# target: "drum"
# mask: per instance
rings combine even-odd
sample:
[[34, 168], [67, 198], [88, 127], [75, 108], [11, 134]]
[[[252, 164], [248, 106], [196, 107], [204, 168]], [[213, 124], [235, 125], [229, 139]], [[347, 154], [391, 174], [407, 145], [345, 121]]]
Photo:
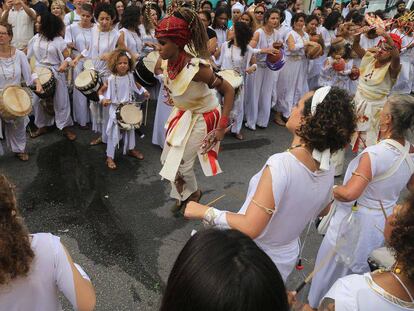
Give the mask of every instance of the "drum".
[[56, 86], [56, 80], [53, 73], [49, 68], [45, 67], [35, 67], [34, 71], [38, 76], [40, 82], [42, 86], [44, 92], [40, 93], [36, 92], [35, 87], [36, 86], [31, 86], [31, 88], [36, 95], [40, 98], [44, 98], [44, 99], [53, 97], [55, 92]]
[[392, 266], [395, 262], [395, 258], [393, 254], [389, 249], [385, 247], [380, 247], [382, 248], [375, 249], [370, 255], [368, 259], [368, 263], [372, 272], [373, 271], [380, 269], [388, 269], [392, 267]]
[[32, 109], [31, 98], [28, 92], [23, 88], [19, 86], [7, 86], [3, 91], [0, 97], [0, 116], [5, 120], [13, 120], [19, 117], [23, 117], [29, 115]]
[[310, 59], [315, 59], [321, 56], [323, 52], [322, 46], [318, 43], [317, 42], [309, 41], [309, 46], [308, 44], [305, 48], [305, 53], [307, 58]]
[[154, 76], [155, 66], [157, 62], [160, 54], [156, 51], [151, 52], [146, 56], [140, 58], [135, 67], [134, 73], [135, 80], [140, 84], [145, 87], [151, 87], [156, 85], [157, 80]]
[[225, 80], [234, 88], [235, 92], [235, 97], [236, 97], [243, 83], [243, 77], [237, 71], [233, 70], [223, 70], [216, 73], [220, 76]]
[[124, 130], [128, 130], [137, 129], [141, 126], [143, 118], [143, 114], [141, 109], [137, 105], [137, 103], [131, 103], [122, 103], [117, 107], [116, 114], [117, 121], [120, 128]]
[[98, 91], [103, 84], [98, 72], [93, 69], [85, 69], [76, 77], [75, 82], [75, 87], [84, 95], [90, 100], [98, 102], [99, 100]]

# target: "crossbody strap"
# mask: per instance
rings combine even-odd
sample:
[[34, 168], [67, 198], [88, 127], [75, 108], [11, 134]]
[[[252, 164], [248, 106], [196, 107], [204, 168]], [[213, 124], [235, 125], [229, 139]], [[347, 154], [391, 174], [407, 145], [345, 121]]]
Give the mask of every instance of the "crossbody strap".
[[387, 139], [382, 141], [382, 143], [385, 143], [390, 145], [395, 148], [401, 152], [401, 157], [384, 173], [378, 176], [374, 177], [372, 181], [374, 182], [383, 180], [393, 175], [399, 168], [404, 161], [406, 161], [410, 169], [411, 174], [413, 174], [414, 172], [414, 163], [411, 157], [409, 156], [410, 144], [408, 141], [405, 141], [405, 146], [402, 146], [401, 144], [394, 140], [390, 139]]

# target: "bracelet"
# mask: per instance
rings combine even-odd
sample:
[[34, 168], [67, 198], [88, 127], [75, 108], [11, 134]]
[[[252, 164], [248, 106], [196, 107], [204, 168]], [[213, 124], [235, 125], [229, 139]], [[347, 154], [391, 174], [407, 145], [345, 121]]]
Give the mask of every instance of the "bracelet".
[[100, 102], [104, 100], [106, 98], [102, 95], [99, 95], [99, 100]]
[[217, 216], [214, 210], [216, 210], [212, 207], [209, 207], [206, 211], [203, 217], [203, 223], [206, 227], [210, 226], [214, 226], [214, 221]]
[[369, 183], [371, 180], [369, 178], [362, 174], [358, 173], [354, 171], [354, 172], [351, 173], [353, 174], [351, 175], [360, 177]]
[[228, 124], [229, 118], [225, 116], [221, 116], [218, 127], [219, 129], [223, 129], [227, 128]]
[[260, 208], [266, 213], [269, 215], [271, 215], [276, 211], [273, 209], [271, 209], [264, 206], [258, 203], [256, 200], [252, 199], [251, 202], [255, 204], [256, 206]]
[[206, 227], [214, 227], [220, 229], [230, 229], [230, 227], [227, 221], [227, 217], [226, 216], [227, 212], [219, 210], [213, 207], [209, 207], [205, 213], [203, 217], [203, 222]]
[[72, 58], [70, 57], [68, 57], [64, 60], [68, 63], [70, 63], [72, 60]]

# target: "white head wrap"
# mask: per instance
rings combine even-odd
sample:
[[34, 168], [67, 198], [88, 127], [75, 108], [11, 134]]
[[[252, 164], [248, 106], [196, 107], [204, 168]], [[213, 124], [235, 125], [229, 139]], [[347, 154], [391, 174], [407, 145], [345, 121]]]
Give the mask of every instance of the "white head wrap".
[[[314, 149], [312, 155], [314, 159], [320, 163], [320, 170], [325, 171], [329, 170], [330, 168], [330, 160], [331, 156], [330, 149], [328, 148], [321, 152], [316, 149]], [[323, 101], [328, 94], [330, 92], [331, 88], [330, 86], [326, 86], [320, 88], [316, 90], [313, 96], [311, 106], [311, 114], [314, 115], [316, 111], [317, 106]]]
[[232, 13], [235, 10], [239, 10], [242, 14], [244, 11], [244, 7], [240, 2], [236, 2], [232, 7]]

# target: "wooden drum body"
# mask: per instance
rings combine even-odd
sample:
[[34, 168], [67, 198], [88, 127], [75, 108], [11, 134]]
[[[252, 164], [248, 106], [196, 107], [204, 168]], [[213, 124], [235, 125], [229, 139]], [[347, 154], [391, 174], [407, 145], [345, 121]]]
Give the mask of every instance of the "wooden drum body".
[[121, 129], [126, 130], [130, 130], [140, 128], [141, 124], [142, 124], [143, 116], [142, 110], [134, 103], [122, 103], [117, 107], [116, 114], [117, 122]]
[[52, 98], [54, 96], [56, 87], [56, 79], [54, 76], [53, 72], [49, 68], [43, 67], [35, 67], [34, 71], [38, 76], [38, 78], [42, 86], [44, 92], [40, 93], [36, 92], [35, 87], [36, 86], [30, 86], [33, 91], [39, 98], [44, 99]]
[[90, 100], [98, 102], [99, 100], [98, 91], [103, 84], [98, 72], [93, 69], [85, 69], [76, 77], [75, 82], [75, 87]]
[[136, 81], [140, 84], [145, 87], [151, 87], [156, 85], [157, 81], [154, 75], [155, 67], [159, 57], [159, 53], [155, 51], [150, 53], [146, 56], [140, 58], [135, 67], [133, 74]]
[[31, 98], [28, 92], [23, 88], [19, 86], [7, 86], [3, 91], [0, 97], [0, 115], [2, 119], [7, 120], [13, 120], [19, 117], [23, 117], [28, 115], [32, 110]]

